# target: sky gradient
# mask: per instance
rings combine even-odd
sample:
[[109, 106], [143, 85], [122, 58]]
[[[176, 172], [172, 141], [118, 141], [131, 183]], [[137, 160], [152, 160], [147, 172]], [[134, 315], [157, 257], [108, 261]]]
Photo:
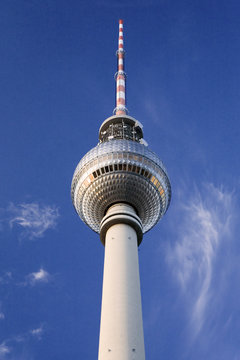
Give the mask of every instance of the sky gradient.
[[240, 119], [240, 25], [240, 3], [236, 0], [201, 0], [187, 1], [169, 0], [129, 1], [103, 0], [97, 1], [57, 0], [2, 0], [0, 4], [0, 28], [1, 34], [0, 57], [1, 89], [0, 104], [1, 122], [0, 141], [1, 179], [0, 200], [0, 360], [54, 360], [97, 359], [104, 250], [98, 236], [83, 224], [73, 209], [70, 197], [71, 179], [76, 166], [84, 154], [97, 144], [99, 126], [111, 114], [115, 106], [115, 83], [118, 19], [123, 18], [126, 56], [127, 88], [127, 107], [130, 114], [144, 125], [144, 138], [165, 163], [172, 185], [172, 201], [166, 214], [157, 226], [145, 235], [139, 250], [146, 360], [166, 359], [177, 360], [240, 360], [240, 309], [239, 226], [240, 204], [239, 198], [240, 178], [239, 161]]

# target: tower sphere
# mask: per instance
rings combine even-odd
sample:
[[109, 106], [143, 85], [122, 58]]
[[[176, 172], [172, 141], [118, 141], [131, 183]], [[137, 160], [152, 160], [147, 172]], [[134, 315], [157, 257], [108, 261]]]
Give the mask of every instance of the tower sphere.
[[73, 176], [71, 190], [72, 202], [80, 218], [94, 231], [100, 233], [101, 228], [100, 224], [107, 211], [113, 204], [120, 203], [126, 203], [130, 205], [134, 208], [142, 223], [142, 229], [144, 233], [151, 229], [165, 213], [170, 203], [171, 193], [171, 188], [166, 169], [159, 157], [152, 151], [148, 147], [143, 138], [142, 126], [136, 119], [124, 114], [113, 116], [105, 120], [101, 126], [99, 132], [99, 143], [84, 156], [78, 164]]

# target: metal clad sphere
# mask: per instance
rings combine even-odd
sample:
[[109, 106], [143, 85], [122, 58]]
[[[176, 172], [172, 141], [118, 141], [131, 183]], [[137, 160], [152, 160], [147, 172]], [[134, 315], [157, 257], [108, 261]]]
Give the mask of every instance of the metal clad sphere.
[[140, 143], [125, 139], [119, 140], [115, 139], [100, 143], [86, 154], [79, 163], [74, 173], [72, 182], [71, 193], [73, 203], [76, 210], [82, 220], [91, 228], [96, 232], [100, 232], [100, 223], [107, 210], [113, 203], [124, 202], [131, 204], [136, 210], [138, 215], [142, 221], [144, 233], [152, 228], [164, 214], [169, 206], [171, 195], [171, 189], [166, 170], [162, 162], [156, 154]]

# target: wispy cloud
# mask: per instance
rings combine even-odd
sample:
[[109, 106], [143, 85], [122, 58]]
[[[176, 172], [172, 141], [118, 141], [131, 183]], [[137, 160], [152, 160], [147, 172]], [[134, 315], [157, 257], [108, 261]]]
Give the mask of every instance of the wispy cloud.
[[165, 130], [163, 124], [164, 119], [168, 119], [168, 125], [171, 126], [171, 124], [169, 121], [172, 118], [171, 107], [164, 93], [155, 100], [151, 98], [145, 97], [144, 104], [145, 110], [151, 121], [157, 126], [161, 126], [162, 131]]
[[5, 315], [2, 310], [2, 304], [0, 301], [0, 320], [4, 320], [5, 319]]
[[3, 273], [4, 274], [0, 276], [0, 284], [8, 284], [9, 282], [12, 278], [12, 273], [9, 271], [7, 271]]
[[6, 342], [5, 341], [1, 343], [0, 346], [0, 359], [2, 359], [6, 354], [10, 353], [10, 347], [6, 345]]
[[40, 340], [42, 337], [44, 331], [43, 326], [42, 324], [40, 327], [30, 330], [30, 334], [34, 337], [35, 337]]
[[212, 184], [207, 184], [200, 190], [195, 189], [194, 194], [187, 203], [180, 197], [178, 213], [179, 214], [178, 224], [175, 228], [177, 239], [176, 243], [171, 246], [167, 253], [167, 260], [175, 276], [181, 287], [183, 294], [186, 294], [186, 300], [191, 310], [190, 312], [191, 322], [195, 335], [200, 332], [204, 324], [206, 317], [206, 312], [213, 295], [212, 286], [213, 273], [217, 254], [220, 246], [223, 241], [228, 238], [231, 232], [231, 225], [233, 218], [233, 193], [226, 191], [221, 187], [217, 187]]
[[42, 268], [40, 268], [39, 271], [31, 273], [26, 276], [26, 280], [24, 283], [24, 285], [28, 285], [29, 284], [33, 286], [40, 283], [47, 283], [51, 281], [52, 277], [47, 271]]
[[59, 211], [55, 206], [41, 205], [37, 203], [25, 203], [17, 205], [11, 203], [6, 212], [10, 215], [8, 220], [11, 228], [15, 225], [19, 225], [23, 230], [21, 234], [22, 237], [27, 237], [30, 239], [39, 238], [43, 236], [45, 232], [49, 229], [55, 229], [59, 215]]
[[27, 331], [17, 335], [15, 335], [5, 339], [0, 345], [0, 360], [10, 359], [18, 359], [23, 357], [16, 356], [16, 354], [19, 350], [19, 346], [22, 342], [26, 348], [26, 343], [27, 343], [33, 339], [33, 338], [38, 340], [39, 341], [41, 340], [44, 333], [44, 326], [42, 323], [39, 327], [31, 329]]
[[[38, 284], [52, 282], [54, 279], [55, 275], [51, 275], [47, 270], [45, 270], [42, 266], [38, 271], [30, 273], [29, 274], [25, 276], [24, 280], [20, 282], [16, 281], [16, 276], [10, 272], [6, 272], [1, 276], [0, 277], [0, 285], [7, 285], [10, 283], [20, 286], [27, 286], [29, 285], [34, 286]], [[1, 310], [1, 301], [0, 303], [0, 320], [4, 318], [4, 315]]]

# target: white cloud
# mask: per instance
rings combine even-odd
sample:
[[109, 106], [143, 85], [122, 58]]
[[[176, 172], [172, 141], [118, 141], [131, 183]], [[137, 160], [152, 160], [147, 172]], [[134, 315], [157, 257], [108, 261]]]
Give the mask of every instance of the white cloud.
[[[0, 345], [0, 360], [10, 359], [22, 359], [21, 355], [16, 355], [17, 352], [21, 343], [24, 344], [24, 348], [26, 351], [26, 345], [30, 340], [33, 337], [40, 341], [44, 332], [44, 325], [40, 325], [40, 326], [31, 330], [24, 332], [24, 333], [13, 336], [10, 337], [4, 340]], [[24, 356], [24, 359], [26, 359], [26, 356]], [[24, 354], [26, 355], [25, 351]]]
[[222, 187], [218, 188], [211, 184], [207, 184], [201, 190], [196, 190], [193, 196], [185, 204], [182, 196], [179, 203], [177, 225], [175, 225], [175, 231], [177, 238], [176, 243], [168, 249], [167, 256], [167, 260], [175, 276], [181, 287], [183, 294], [186, 295], [186, 301], [190, 311], [191, 322], [195, 335], [199, 333], [203, 327], [206, 317], [206, 312], [213, 295], [212, 282], [215, 263], [219, 248], [222, 242], [228, 238], [231, 231], [231, 224], [233, 217], [233, 193], [225, 191]]
[[12, 228], [14, 224], [20, 225], [24, 230], [21, 235], [30, 239], [39, 238], [43, 236], [46, 230], [55, 228], [56, 226], [59, 213], [58, 209], [54, 206], [39, 205], [38, 203], [25, 203], [17, 205], [11, 203], [7, 210], [10, 215], [9, 223]]
[[[20, 282], [15, 282], [15, 280], [11, 272], [5, 272], [1, 278], [0, 276], [0, 285], [3, 284], [7, 284], [11, 281], [17, 285], [20, 286], [29, 286], [27, 285], [35, 286], [36, 284], [43, 283], [48, 283], [52, 281], [54, 277], [54, 275], [52, 275], [42, 267], [38, 270], [38, 271], [30, 273], [26, 275], [24, 281]], [[1, 310], [1, 301], [0, 304], [0, 320], [4, 318], [5, 317], [2, 311]]]
[[8, 271], [7, 271], [3, 273], [4, 274], [0, 276], [0, 284], [8, 284], [12, 278], [12, 273]]
[[43, 326], [41, 325], [40, 327], [30, 330], [30, 334], [40, 340], [42, 338], [43, 330]]
[[5, 315], [2, 310], [2, 304], [0, 301], [0, 320], [4, 320], [5, 319]]
[[33, 286], [39, 283], [48, 283], [51, 279], [52, 278], [50, 274], [45, 270], [43, 268], [39, 268], [41, 269], [37, 272], [30, 273], [26, 278], [26, 282], [23, 284], [25, 285], [29, 284]]
[[[168, 125], [170, 128], [171, 124], [170, 122], [169, 124], [169, 119], [171, 119], [172, 118], [171, 107], [164, 93], [160, 93], [162, 94], [158, 94], [158, 98], [154, 100], [152, 98], [147, 98], [147, 96], [145, 97], [144, 104], [145, 110], [148, 115], [149, 119], [157, 126], [161, 126], [162, 127], [164, 119], [168, 119]], [[162, 131], [164, 130], [163, 128]]]
[[10, 348], [5, 344], [7, 343], [3, 342], [0, 344], [0, 359], [4, 358], [2, 357], [4, 356], [9, 353], [10, 353]]

